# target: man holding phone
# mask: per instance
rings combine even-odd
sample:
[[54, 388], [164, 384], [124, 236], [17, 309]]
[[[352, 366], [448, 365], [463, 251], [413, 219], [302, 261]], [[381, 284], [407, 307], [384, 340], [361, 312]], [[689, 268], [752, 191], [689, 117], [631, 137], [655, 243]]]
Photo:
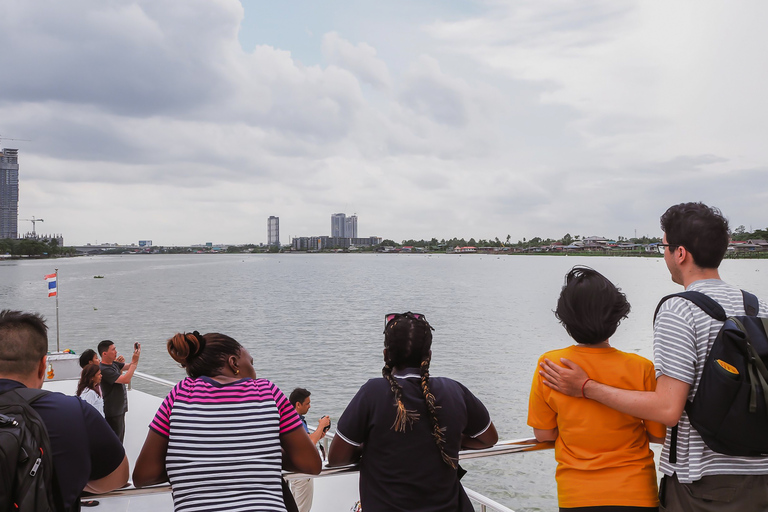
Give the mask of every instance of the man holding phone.
[[[310, 398], [311, 393], [307, 390], [303, 388], [296, 388], [291, 393], [289, 397], [290, 402], [295, 408], [299, 415], [304, 427], [313, 443], [316, 444], [325, 436], [330, 427], [330, 418], [326, 415], [320, 418], [316, 429], [310, 433], [305, 417], [311, 407]], [[300, 512], [309, 512], [311, 508], [313, 499], [313, 479], [294, 479], [290, 481], [290, 486]]]
[[134, 343], [134, 349], [131, 362], [126, 365], [118, 356], [115, 344], [110, 340], [103, 340], [98, 345], [98, 352], [101, 356], [100, 368], [102, 373], [102, 380], [101, 385], [104, 402], [104, 414], [108, 424], [117, 435], [121, 442], [124, 442], [125, 426], [125, 414], [128, 410], [126, 384], [130, 384], [140, 358], [141, 348], [140, 343]]

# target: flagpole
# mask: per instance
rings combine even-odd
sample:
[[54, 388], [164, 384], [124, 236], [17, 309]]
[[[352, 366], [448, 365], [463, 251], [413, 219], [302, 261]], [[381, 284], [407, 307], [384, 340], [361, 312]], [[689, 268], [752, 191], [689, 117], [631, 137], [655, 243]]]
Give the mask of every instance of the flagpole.
[[60, 352], [60, 346], [59, 335], [60, 331], [59, 326], [59, 296], [58, 289], [59, 285], [58, 276], [58, 270], [56, 267], [55, 271], [56, 277], [56, 316], [56, 324], [57, 330], [56, 328], [57, 338], [57, 352]]

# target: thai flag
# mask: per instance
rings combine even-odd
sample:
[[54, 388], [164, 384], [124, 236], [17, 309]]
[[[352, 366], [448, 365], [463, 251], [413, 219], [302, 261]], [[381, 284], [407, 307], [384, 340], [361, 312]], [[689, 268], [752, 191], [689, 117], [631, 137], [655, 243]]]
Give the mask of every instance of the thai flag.
[[57, 274], [49, 274], [45, 276], [45, 280], [47, 281], [48, 285], [48, 297], [57, 296]]

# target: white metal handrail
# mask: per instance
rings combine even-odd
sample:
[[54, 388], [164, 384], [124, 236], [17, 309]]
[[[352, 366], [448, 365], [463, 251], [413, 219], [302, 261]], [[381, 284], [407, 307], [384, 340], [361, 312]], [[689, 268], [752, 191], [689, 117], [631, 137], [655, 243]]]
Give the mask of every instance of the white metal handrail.
[[[554, 448], [554, 442], [540, 442], [532, 438], [524, 438], [512, 440], [501, 441], [491, 447], [478, 450], [464, 450], [459, 453], [459, 460], [467, 460], [501, 455], [506, 454], [527, 452]], [[329, 477], [345, 473], [358, 472], [360, 468], [357, 464], [335, 467], [324, 467], [319, 475], [313, 475], [290, 472], [286, 472], [282, 475], [286, 480]], [[470, 499], [479, 504], [481, 512], [514, 512], [513, 510], [471, 489], [464, 488]], [[172, 491], [169, 484], [162, 484], [156, 486], [138, 489], [131, 487], [121, 489], [100, 495], [100, 497], [141, 495], [168, 492]], [[172, 387], [177, 383], [140, 372], [134, 372], [133, 375], [154, 383]], [[327, 455], [329, 446], [334, 436], [333, 432], [328, 432], [321, 442]]]
[[141, 378], [148, 381], [159, 384], [168, 386], [173, 388], [178, 382], [174, 382], [164, 379], [160, 378], [141, 372], [135, 371], [133, 375]]
[[465, 487], [465, 491], [470, 499], [480, 504], [480, 512], [486, 512], [489, 510], [497, 512], [514, 512], [513, 510], [481, 494]]

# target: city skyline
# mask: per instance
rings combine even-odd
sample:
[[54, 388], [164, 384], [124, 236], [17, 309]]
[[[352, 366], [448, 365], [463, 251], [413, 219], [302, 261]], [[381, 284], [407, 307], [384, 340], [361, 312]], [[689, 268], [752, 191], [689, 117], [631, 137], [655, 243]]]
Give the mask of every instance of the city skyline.
[[768, 37], [760, 21], [768, 14], [768, 3], [753, 0], [695, 5], [683, 0], [662, 2], [593, 0], [440, 2], [434, 0], [249, 2], [233, 0], [188, 0], [183, 6], [148, 0], [78, 0], [77, 8], [52, 0], [3, 0], [0, 29], [0, 63], [0, 146], [20, 150], [18, 219], [44, 218], [46, 232], [63, 234], [67, 243], [150, 239], [170, 245], [185, 245], [205, 240], [238, 244], [268, 242], [263, 220], [279, 211], [282, 234], [328, 234], [328, 214], [354, 211], [365, 220], [363, 232], [388, 239], [561, 237], [567, 233], [658, 237], [660, 216], [670, 205], [695, 200], [719, 207], [734, 226], [760, 229], [768, 224], [768, 149], [763, 142], [767, 134], [768, 100], [760, 88], [768, 79], [768, 67], [760, 66]]

